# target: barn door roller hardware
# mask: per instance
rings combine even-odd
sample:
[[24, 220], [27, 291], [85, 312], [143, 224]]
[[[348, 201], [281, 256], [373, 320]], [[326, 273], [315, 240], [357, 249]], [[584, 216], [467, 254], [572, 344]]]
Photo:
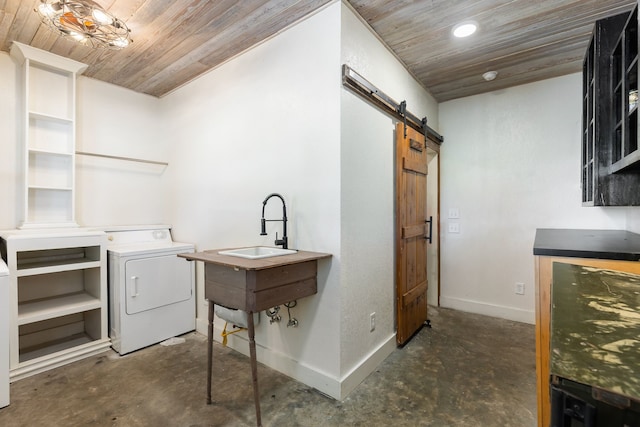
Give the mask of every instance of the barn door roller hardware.
[[[403, 118], [404, 130], [404, 138], [407, 139], [407, 115], [412, 113], [407, 113], [406, 106], [407, 104], [405, 99], [398, 106], [397, 113]], [[421, 132], [426, 135], [423, 131], [428, 128], [427, 125], [427, 120], [426, 116], [420, 120]]]
[[342, 69], [343, 85], [366, 99], [385, 112], [400, 120], [402, 120], [405, 126], [405, 138], [406, 136], [406, 126], [410, 126], [423, 134], [432, 141], [439, 145], [443, 142], [444, 138], [437, 132], [428, 126], [426, 117], [420, 119], [406, 109], [406, 101], [398, 103], [380, 90], [359, 74], [347, 65], [343, 64]]

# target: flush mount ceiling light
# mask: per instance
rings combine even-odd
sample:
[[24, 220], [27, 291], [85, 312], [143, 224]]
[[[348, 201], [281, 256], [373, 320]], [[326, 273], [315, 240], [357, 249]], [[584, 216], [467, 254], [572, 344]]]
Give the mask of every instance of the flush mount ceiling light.
[[487, 81], [491, 81], [495, 79], [497, 77], [498, 73], [497, 71], [487, 71], [481, 76]]
[[478, 25], [475, 21], [465, 21], [458, 24], [453, 27], [452, 32], [455, 37], [462, 38], [467, 37], [471, 35], [477, 31]]
[[112, 15], [92, 0], [40, 0], [41, 4], [36, 9], [44, 23], [52, 29], [65, 37], [70, 38], [88, 46], [119, 50], [133, 42], [130, 37], [130, 31], [124, 22]]

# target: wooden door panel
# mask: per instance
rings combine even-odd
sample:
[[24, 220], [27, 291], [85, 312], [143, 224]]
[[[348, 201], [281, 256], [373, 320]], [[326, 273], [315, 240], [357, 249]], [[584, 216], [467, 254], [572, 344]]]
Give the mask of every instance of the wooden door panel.
[[415, 332], [421, 328], [427, 318], [427, 301], [426, 297], [427, 287], [426, 252], [426, 196], [427, 160], [425, 138], [418, 132], [408, 127], [406, 137], [403, 123], [396, 126], [396, 299], [397, 321], [397, 343], [401, 345], [407, 342]]
[[413, 237], [422, 236], [426, 234], [426, 225], [414, 225], [410, 226], [404, 227], [402, 229], [402, 238], [406, 239], [409, 238]]

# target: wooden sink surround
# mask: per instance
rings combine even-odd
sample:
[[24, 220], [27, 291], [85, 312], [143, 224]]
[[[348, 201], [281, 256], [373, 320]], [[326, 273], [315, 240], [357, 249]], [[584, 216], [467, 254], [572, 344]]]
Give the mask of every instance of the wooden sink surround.
[[278, 305], [315, 294], [317, 290], [317, 260], [323, 258], [332, 256], [329, 254], [301, 251], [294, 254], [277, 256], [259, 259], [250, 259], [218, 254], [221, 249], [188, 254], [180, 254], [187, 259], [205, 262], [205, 298], [218, 304], [230, 308], [238, 309], [248, 312], [259, 312]]
[[257, 426], [262, 426], [261, 421], [255, 343], [255, 330], [253, 314], [267, 309], [317, 293], [317, 260], [325, 258], [330, 258], [332, 254], [303, 251], [299, 251], [293, 254], [257, 259], [248, 259], [217, 253], [228, 249], [218, 249], [192, 253], [177, 254], [180, 257], [194, 261], [201, 261], [205, 263], [205, 298], [209, 301], [208, 310], [208, 351], [207, 404], [211, 403], [212, 354], [213, 334], [214, 304], [248, 312], [248, 332]]

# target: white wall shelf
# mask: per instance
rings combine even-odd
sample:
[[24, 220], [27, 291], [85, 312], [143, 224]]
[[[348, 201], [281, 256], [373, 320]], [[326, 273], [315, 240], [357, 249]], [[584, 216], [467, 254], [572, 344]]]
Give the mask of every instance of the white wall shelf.
[[32, 267], [27, 270], [17, 270], [16, 275], [19, 277], [23, 277], [46, 274], [78, 270], [80, 269], [84, 270], [92, 268], [100, 267], [100, 261], [92, 261], [88, 262], [83, 260], [72, 260], [68, 261], [57, 261], [49, 263], [43, 263]]
[[22, 105], [24, 160], [23, 186], [20, 192], [23, 196], [20, 228], [33, 228], [59, 226], [77, 226], [75, 219], [75, 163], [76, 77], [86, 69], [87, 65], [13, 41], [10, 51], [12, 57], [22, 66]]
[[44, 113], [33, 111], [29, 111], [29, 117], [34, 119], [41, 120], [73, 124], [74, 122], [73, 118], [65, 117]]

